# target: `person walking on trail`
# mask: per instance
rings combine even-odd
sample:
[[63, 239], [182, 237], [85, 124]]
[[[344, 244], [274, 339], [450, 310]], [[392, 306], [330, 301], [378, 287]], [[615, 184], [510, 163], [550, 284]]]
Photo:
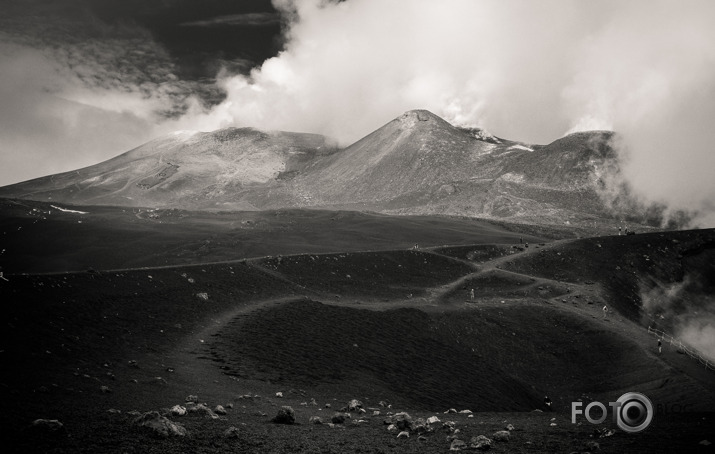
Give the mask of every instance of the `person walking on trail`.
[[473, 287], [470, 291], [470, 300], [474, 302], [475, 294]]
[[658, 347], [659, 354], [663, 353], [662, 352], [662, 344], [661, 339], [658, 339], [657, 343]]
[[608, 311], [607, 305], [604, 305], [603, 310], [603, 319], [606, 319]]
[[8, 279], [4, 277], [2, 269], [2, 267], [0, 267], [0, 279], [5, 280], [3, 281], [9, 282], [9, 280]]
[[552, 401], [551, 400], [548, 396], [545, 396], [544, 399], [544, 404], [549, 411], [551, 410]]

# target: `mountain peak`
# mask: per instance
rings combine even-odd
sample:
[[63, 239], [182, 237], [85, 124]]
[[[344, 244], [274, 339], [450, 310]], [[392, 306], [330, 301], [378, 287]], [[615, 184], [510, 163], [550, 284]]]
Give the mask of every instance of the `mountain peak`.
[[437, 123], [443, 124], [451, 126], [450, 124], [440, 117], [429, 111], [424, 109], [417, 109], [413, 110], [409, 110], [396, 119], [398, 121], [404, 125], [412, 127], [422, 124]]

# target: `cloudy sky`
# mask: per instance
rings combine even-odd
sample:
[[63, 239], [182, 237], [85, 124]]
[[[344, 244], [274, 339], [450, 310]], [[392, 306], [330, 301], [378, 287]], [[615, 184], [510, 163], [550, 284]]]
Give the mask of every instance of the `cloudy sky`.
[[626, 176], [641, 197], [677, 208], [699, 210], [701, 226], [715, 226], [715, 127], [715, 2], [708, 0], [347, 0], [340, 2], [321, 0], [2, 0], [0, 25], [0, 186], [105, 160], [160, 135], [179, 129], [212, 130], [230, 125], [324, 133], [347, 145], [407, 110], [424, 107], [456, 124], [479, 126], [501, 137], [544, 144], [577, 130], [610, 129], [621, 133]]

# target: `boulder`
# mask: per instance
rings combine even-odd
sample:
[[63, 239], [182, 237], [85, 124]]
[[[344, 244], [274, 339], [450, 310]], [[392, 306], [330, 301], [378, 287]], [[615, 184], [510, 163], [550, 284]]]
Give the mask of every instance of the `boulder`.
[[225, 438], [231, 439], [235, 439], [239, 438], [240, 432], [238, 428], [234, 426], [232, 426], [225, 430], [223, 434]]
[[186, 415], [187, 411], [186, 408], [180, 405], [174, 405], [170, 410], [171, 415], [176, 416], [182, 416]]
[[332, 416], [331, 421], [332, 423], [337, 424], [343, 424], [346, 420], [347, 419], [351, 418], [350, 414], [337, 412]]
[[185, 402], [189, 402], [198, 403], [199, 401], [199, 400], [198, 396], [194, 395], [190, 395], [185, 398]]
[[319, 424], [323, 424], [323, 422], [321, 418], [317, 416], [311, 416], [309, 419], [309, 423], [319, 425]]
[[419, 434], [429, 433], [434, 431], [427, 421], [422, 418], [417, 418], [412, 425], [412, 431]]
[[348, 402], [347, 409], [349, 412], [359, 411], [363, 406], [362, 402], [356, 399], [353, 399]]
[[455, 430], [456, 423], [452, 421], [447, 421], [442, 424], [442, 429], [447, 432], [450, 433], [454, 432]]
[[501, 430], [503, 431], [498, 431], [493, 434], [492, 438], [496, 441], [505, 442], [509, 441], [510, 437], [510, 432], [507, 430]]
[[280, 408], [277, 414], [273, 419], [272, 422], [279, 424], [294, 424], [295, 420], [295, 413], [291, 406], [284, 406]]
[[213, 419], [218, 419], [219, 417], [215, 412], [204, 404], [197, 404], [199, 405], [192, 406], [187, 409], [190, 414], [195, 414], [202, 415], [208, 418]]
[[403, 438], [409, 438], [409, 432], [405, 431], [401, 431], [397, 436], [398, 439]]
[[470, 448], [485, 451], [491, 449], [492, 440], [487, 437], [483, 435], [479, 435], [470, 439]]
[[133, 425], [150, 430], [156, 436], [165, 438], [172, 436], [186, 436], [186, 429], [180, 424], [172, 422], [168, 418], [161, 416], [156, 410], [142, 414], [133, 420]]
[[225, 415], [228, 413], [222, 405], [217, 405], [214, 409], [213, 411], [218, 415]]
[[427, 421], [428, 424], [433, 424], [441, 422], [439, 418], [436, 416], [432, 416], [428, 418]]
[[515, 430], [514, 426], [511, 424], [507, 424], [507, 426], [505, 428], [506, 430], [511, 431]]
[[408, 413], [404, 412], [400, 412], [387, 418], [386, 423], [390, 424], [394, 424], [398, 429], [403, 430], [411, 430], [412, 428], [413, 422], [411, 417]]
[[450, 451], [460, 451], [466, 449], [467, 449], [467, 444], [462, 440], [458, 439], [454, 439], [451, 444], [450, 447]]
[[65, 431], [64, 425], [59, 420], [53, 419], [37, 419], [32, 422], [30, 427], [34, 432], [53, 433], [55, 434], [62, 433]]

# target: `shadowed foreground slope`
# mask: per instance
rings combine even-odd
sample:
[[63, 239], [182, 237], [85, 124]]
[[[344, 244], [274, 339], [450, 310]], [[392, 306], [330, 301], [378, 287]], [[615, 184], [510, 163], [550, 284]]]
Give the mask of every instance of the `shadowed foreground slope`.
[[[16, 452], [214, 452], [221, 449], [236, 452], [445, 452], [450, 448], [443, 431], [399, 440], [382, 425], [386, 412], [407, 411], [415, 417], [435, 416], [456, 423], [462, 439], [499, 430], [508, 422], [517, 426], [509, 443], [494, 445], [494, 452], [569, 452], [582, 449], [594, 426], [570, 424], [570, 404], [574, 399], [610, 401], [627, 391], [642, 391], [660, 406], [688, 405], [689, 413], [662, 415], [646, 433], [632, 435], [621, 433], [598, 440], [605, 452], [694, 452], [712, 424], [715, 396], [712, 376], [704, 375], [698, 364], [668, 348], [657, 356], [653, 338], [617, 304], [605, 320], [599, 307], [610, 303], [612, 274], [598, 272], [611, 258], [587, 267], [591, 247], [612, 248], [614, 256], [643, 253], [640, 241], [662, 250], [666, 244], [688, 244], [688, 238], [711, 238], [712, 230], [651, 236], [559, 241], [522, 247], [519, 243], [413, 251], [319, 254], [262, 258], [229, 263], [108, 272], [31, 275], [7, 274], [0, 286], [6, 317], [0, 350], [5, 365], [0, 373], [0, 398], [14, 409], [0, 416]], [[183, 402], [192, 393], [211, 406], [232, 404], [226, 415], [214, 420], [194, 415], [169, 417], [187, 427], [189, 437], [159, 440], [131, 425], [130, 411], [164, 410]], [[329, 427], [307, 424], [310, 416], [320, 416], [326, 421], [353, 397], [383, 414], [352, 415], [367, 422]], [[54, 435], [26, 429], [35, 418], [60, 419], [66, 431]], [[280, 427], [269, 422], [281, 405], [293, 406], [299, 425]], [[494, 412], [538, 409], [546, 392], [554, 401], [554, 413]], [[449, 407], [487, 413], [444, 415]], [[235, 440], [222, 435], [232, 425], [239, 429]], [[476, 287], [474, 303], [467, 296], [472, 282], [485, 284]], [[634, 260], [635, 276], [650, 269]]]

